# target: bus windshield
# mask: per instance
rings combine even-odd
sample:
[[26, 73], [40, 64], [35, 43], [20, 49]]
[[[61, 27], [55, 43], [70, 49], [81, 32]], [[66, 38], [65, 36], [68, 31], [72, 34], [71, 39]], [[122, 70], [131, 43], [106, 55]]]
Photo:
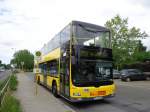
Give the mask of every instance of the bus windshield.
[[87, 27], [83, 26], [85, 27], [80, 26], [76, 26], [75, 35], [74, 33], [73, 43], [76, 45], [92, 46], [95, 46], [103, 48], [110, 48], [110, 32], [108, 31], [100, 31], [97, 29], [92, 28], [85, 26]]
[[78, 52], [81, 60], [82, 59], [88, 59], [92, 60], [103, 59], [107, 59], [107, 60], [112, 58], [112, 50], [111, 49], [96, 47], [94, 47], [90, 46], [92, 47], [82, 46], [78, 46]]
[[91, 86], [97, 84], [98, 84], [102, 81], [110, 81], [108, 80], [112, 79], [112, 64], [108, 62], [91, 61], [89, 60], [83, 60], [81, 61], [80, 59], [80, 63], [77, 65], [72, 66], [74, 67], [73, 74], [73, 82], [76, 86], [76, 84], [80, 86], [85, 85], [85, 84], [90, 86], [91, 84]]

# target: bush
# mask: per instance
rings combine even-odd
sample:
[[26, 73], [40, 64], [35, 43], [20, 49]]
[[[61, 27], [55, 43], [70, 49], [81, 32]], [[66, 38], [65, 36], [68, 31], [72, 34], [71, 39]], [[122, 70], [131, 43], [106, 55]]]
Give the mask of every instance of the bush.
[[7, 97], [6, 95], [5, 100], [2, 105], [0, 109], [0, 112], [22, 112], [21, 106], [19, 100], [18, 100], [9, 94], [7, 92]]
[[11, 71], [15, 74], [20, 72], [20, 70], [18, 69], [14, 69]]
[[12, 75], [10, 81], [10, 86], [9, 86], [12, 91], [13, 89], [13, 91], [17, 89], [18, 81], [16, 75]]

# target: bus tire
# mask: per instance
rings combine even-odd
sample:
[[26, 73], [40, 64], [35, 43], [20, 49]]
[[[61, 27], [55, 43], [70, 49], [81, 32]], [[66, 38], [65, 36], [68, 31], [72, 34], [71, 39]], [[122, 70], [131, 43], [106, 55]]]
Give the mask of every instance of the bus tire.
[[39, 85], [40, 83], [40, 77], [38, 75], [37, 82]]
[[58, 97], [57, 85], [55, 81], [52, 86], [52, 92], [55, 97]]

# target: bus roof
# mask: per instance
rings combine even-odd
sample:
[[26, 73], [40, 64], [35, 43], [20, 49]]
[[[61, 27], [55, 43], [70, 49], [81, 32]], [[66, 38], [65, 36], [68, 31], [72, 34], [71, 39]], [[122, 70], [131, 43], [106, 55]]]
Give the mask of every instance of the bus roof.
[[91, 28], [96, 29], [99, 31], [111, 31], [105, 27], [93, 24], [79, 21], [72, 21], [73, 26], [74, 25], [78, 25], [83, 27], [87, 27]]

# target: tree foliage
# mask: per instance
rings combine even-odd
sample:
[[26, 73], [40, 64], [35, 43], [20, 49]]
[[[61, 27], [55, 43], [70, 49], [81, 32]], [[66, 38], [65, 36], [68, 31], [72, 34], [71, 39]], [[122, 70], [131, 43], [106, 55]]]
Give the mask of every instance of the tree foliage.
[[2, 63], [1, 59], [0, 61], [0, 67], [4, 68], [5, 69], [11, 69], [11, 65], [10, 64], [6, 64]]
[[142, 52], [138, 52], [134, 53], [133, 58], [134, 62], [142, 62], [146, 60], [146, 59], [150, 59], [150, 51], [146, 52], [144, 51], [140, 51]]
[[27, 70], [29, 69], [33, 69], [34, 61], [34, 55], [27, 50], [20, 50], [16, 52], [13, 56], [14, 57], [11, 61], [11, 64], [14, 64], [17, 68], [21, 68], [22, 67], [21, 63], [23, 62], [24, 63], [23, 68]]
[[146, 50], [146, 49], [142, 44], [140, 40], [140, 39], [144, 38], [148, 36], [146, 33], [147, 32], [141, 32], [141, 30], [140, 29], [135, 27], [129, 28], [128, 25], [128, 18], [123, 19], [118, 15], [115, 16], [115, 17], [110, 20], [107, 21], [105, 25], [105, 26], [111, 30], [112, 36], [112, 42], [113, 56], [116, 68], [117, 67], [122, 67], [122, 65], [130, 63], [133, 63], [135, 61], [134, 56], [136, 54], [142, 50]]

